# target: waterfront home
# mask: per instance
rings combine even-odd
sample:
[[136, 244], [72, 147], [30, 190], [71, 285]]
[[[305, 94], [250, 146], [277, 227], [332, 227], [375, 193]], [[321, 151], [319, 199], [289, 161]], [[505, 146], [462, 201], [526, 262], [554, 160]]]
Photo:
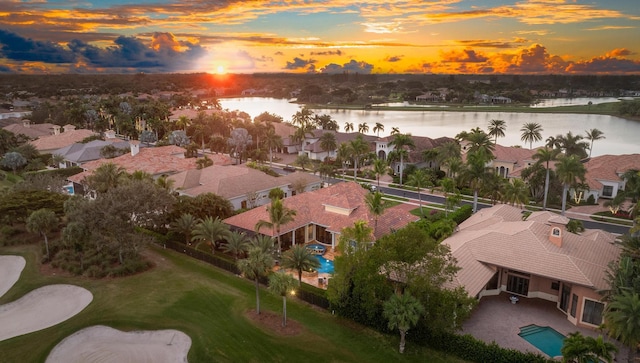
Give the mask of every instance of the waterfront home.
[[640, 170], [640, 154], [626, 154], [622, 155], [603, 155], [590, 158], [584, 164], [586, 170], [585, 179], [586, 184], [589, 186], [589, 190], [583, 195], [583, 200], [592, 195], [597, 203], [599, 198], [612, 199], [616, 197], [619, 192], [625, 190], [626, 181], [621, 177], [624, 173], [630, 170]]
[[480, 299], [484, 296], [498, 295], [502, 292], [508, 292], [515, 299], [540, 299], [555, 302], [557, 307], [573, 325], [595, 329], [602, 323], [602, 316], [605, 306], [600, 291], [607, 289], [606, 273], [609, 263], [619, 258], [620, 250], [612, 234], [599, 230], [587, 230], [579, 235], [567, 231], [568, 218], [549, 212], [534, 212], [525, 219], [522, 210], [508, 205], [501, 204], [478, 212], [462, 223], [454, 234], [442, 242], [448, 245], [461, 270], [456, 275], [454, 285], [463, 286], [469, 295]]

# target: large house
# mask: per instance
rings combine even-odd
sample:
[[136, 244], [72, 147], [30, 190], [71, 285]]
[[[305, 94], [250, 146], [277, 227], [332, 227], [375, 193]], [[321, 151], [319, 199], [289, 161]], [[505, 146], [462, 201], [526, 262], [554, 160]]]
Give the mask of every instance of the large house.
[[[356, 221], [366, 221], [372, 229], [377, 225], [371, 237], [372, 242], [386, 234], [403, 227], [419, 218], [409, 213], [407, 208], [402, 205], [389, 208], [377, 219], [368, 209], [365, 202], [365, 197], [369, 192], [354, 182], [341, 182], [325, 188], [293, 196], [283, 200], [284, 207], [297, 211], [293, 221], [281, 226], [280, 233], [283, 249], [287, 249], [292, 245], [312, 242], [321, 244], [333, 250], [338, 243], [342, 229], [346, 227], [352, 227]], [[234, 229], [244, 231], [253, 232], [257, 221], [263, 220], [269, 221], [267, 209], [260, 207], [228, 218], [223, 221]], [[267, 236], [276, 237], [276, 232], [272, 229], [264, 227], [258, 232]]]
[[334, 133], [337, 147], [338, 146], [343, 143], [348, 143], [354, 140], [360, 135], [363, 137], [364, 141], [369, 144], [371, 150], [373, 152], [374, 144], [379, 137], [362, 134], [357, 132], [345, 133], [338, 132], [331, 130], [326, 130], [318, 129], [313, 131], [312, 134], [306, 137], [304, 143], [304, 148], [300, 151], [307, 154], [310, 159], [323, 161], [326, 157], [337, 158], [336, 149], [332, 150], [324, 150], [321, 145], [320, 139], [324, 133]]
[[280, 188], [287, 197], [300, 193], [319, 189], [321, 185], [321, 179], [314, 175], [298, 172], [278, 177], [268, 175], [263, 172], [244, 166], [223, 166], [215, 165], [202, 169], [191, 169], [173, 175], [168, 178], [174, 181], [173, 187], [181, 194], [194, 197], [204, 193], [214, 193], [230, 201], [235, 210], [243, 208], [254, 208], [271, 202], [268, 196], [271, 189]]
[[42, 136], [37, 139], [29, 142], [40, 152], [43, 153], [51, 153], [61, 148], [80, 142], [89, 137], [97, 134], [94, 131], [86, 129], [76, 129], [74, 125], [66, 125], [62, 127], [55, 125], [53, 125], [53, 135], [46, 135]]
[[589, 187], [589, 191], [582, 198], [587, 198], [592, 194], [597, 202], [599, 198], [614, 199], [619, 192], [625, 189], [626, 181], [622, 179], [622, 175], [629, 170], [640, 170], [640, 154], [626, 154], [624, 155], [603, 155], [590, 158], [584, 165], [587, 171], [585, 175], [586, 183]]
[[566, 226], [568, 219], [550, 212], [535, 212], [523, 220], [522, 210], [505, 204], [479, 211], [459, 226], [459, 230], [443, 242], [447, 244], [461, 269], [456, 276], [454, 284], [464, 287], [468, 294], [479, 299], [485, 296], [506, 292], [520, 298], [535, 298], [556, 302], [558, 309], [563, 312], [571, 323], [582, 327], [597, 328], [602, 322], [602, 315], [605, 305], [599, 292], [608, 288], [606, 273], [609, 263], [619, 258], [620, 250], [612, 234], [599, 230], [588, 230], [578, 235], [567, 231]]
[[52, 135], [54, 129], [57, 125], [49, 123], [36, 124], [31, 122], [30, 120], [25, 119], [20, 123], [16, 123], [8, 125], [2, 128], [7, 131], [9, 131], [16, 135], [23, 135], [33, 140], [43, 136]]
[[61, 156], [65, 159], [60, 163], [59, 167], [64, 168], [76, 166], [80, 166], [91, 161], [101, 159], [101, 150], [106, 146], [110, 145], [118, 149], [124, 150], [129, 149], [130, 145], [129, 142], [117, 139], [111, 139], [109, 140], [93, 140], [87, 143], [75, 143], [61, 148], [52, 152], [52, 154]]

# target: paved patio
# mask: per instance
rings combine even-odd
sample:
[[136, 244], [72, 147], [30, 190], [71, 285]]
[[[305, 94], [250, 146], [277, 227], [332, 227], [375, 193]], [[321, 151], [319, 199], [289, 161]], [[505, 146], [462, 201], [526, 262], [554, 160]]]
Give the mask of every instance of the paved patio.
[[[472, 314], [470, 319], [464, 323], [462, 333], [471, 335], [488, 343], [495, 341], [501, 347], [543, 354], [544, 353], [519, 336], [520, 328], [532, 324], [551, 327], [566, 336], [572, 332], [578, 331], [587, 336], [596, 337], [601, 334], [597, 331], [577, 327], [569, 322], [564, 314], [556, 308], [556, 303], [537, 299], [520, 298], [517, 304], [512, 304], [508, 298], [512, 295], [505, 293], [495, 296], [490, 296], [482, 298]], [[617, 362], [626, 362], [626, 349], [617, 343], [619, 350]]]

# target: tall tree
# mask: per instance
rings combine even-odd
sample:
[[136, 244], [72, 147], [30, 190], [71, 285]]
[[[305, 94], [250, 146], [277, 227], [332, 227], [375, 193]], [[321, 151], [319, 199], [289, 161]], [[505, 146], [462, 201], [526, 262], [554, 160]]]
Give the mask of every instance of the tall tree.
[[605, 139], [604, 133], [598, 129], [596, 128], [592, 128], [594, 129], [587, 130], [586, 133], [586, 137], [590, 142], [589, 153], [589, 157], [591, 157], [593, 146], [594, 141], [598, 140]]
[[382, 123], [378, 122], [377, 121], [375, 125], [372, 130], [372, 131], [376, 133], [379, 138], [379, 134], [382, 130], [383, 133], [385, 128], [384, 125]]
[[0, 165], [6, 168], [10, 168], [15, 175], [17, 169], [27, 165], [27, 159], [23, 155], [15, 151], [5, 153], [0, 161]]
[[359, 162], [363, 156], [367, 154], [370, 149], [368, 144], [360, 134], [357, 137], [349, 142], [349, 151], [352, 158], [354, 162], [354, 181], [357, 177], [357, 173]]
[[488, 128], [488, 135], [495, 138], [494, 140], [494, 144], [497, 144], [497, 141], [498, 137], [505, 137], [506, 123], [504, 120], [495, 119], [491, 119], [489, 123]]
[[399, 128], [397, 127], [392, 127], [392, 130], [390, 134], [393, 135], [399, 134], [400, 132]]
[[375, 173], [378, 187], [379, 189], [380, 183], [380, 177], [385, 174], [386, 174], [388, 170], [388, 166], [387, 161], [383, 159], [378, 158], [374, 160], [373, 165], [373, 172]]
[[366, 122], [364, 122], [358, 125], [358, 132], [363, 134], [368, 132], [369, 131], [369, 127]]
[[349, 122], [346, 122], [344, 128], [345, 132], [352, 132], [354, 129], [354, 124]]
[[565, 135], [559, 135], [557, 138], [559, 144], [565, 155], [569, 156], [576, 155], [580, 160], [585, 158], [589, 155], [586, 151], [589, 147], [589, 143], [583, 140], [583, 136], [577, 134], [575, 135], [571, 132], [569, 132]]
[[194, 241], [199, 241], [194, 248], [198, 249], [199, 245], [203, 243], [210, 245], [212, 254], [215, 254], [216, 241], [225, 240], [229, 237], [230, 233], [229, 227], [217, 217], [214, 220], [212, 217], [208, 216], [197, 223], [193, 228], [191, 240]]
[[546, 174], [545, 177], [544, 195], [543, 204], [543, 210], [546, 210], [547, 204], [549, 187], [550, 171], [550, 162], [555, 161], [559, 153], [559, 149], [551, 149], [546, 147], [537, 150], [536, 154], [533, 155], [533, 158], [538, 160], [539, 163], [545, 163]]
[[326, 152], [327, 152], [327, 156], [328, 155], [337, 148], [337, 143], [335, 135], [333, 132], [327, 132], [323, 133], [319, 140], [321, 149]]
[[109, 162], [101, 165], [101, 166], [94, 170], [92, 174], [85, 178], [85, 180], [88, 185], [89, 189], [95, 190], [98, 193], [105, 193], [111, 189], [115, 188], [124, 183], [128, 175], [125, 169], [113, 163]]
[[185, 244], [190, 246], [191, 242], [191, 234], [198, 221], [192, 214], [188, 213], [182, 213], [179, 218], [171, 222], [171, 228], [184, 235], [185, 237]]
[[633, 291], [623, 291], [619, 294], [614, 295], [612, 300], [607, 306], [604, 314], [605, 326], [608, 330], [610, 335], [617, 339], [629, 348], [627, 362], [635, 362], [635, 358], [640, 340], [640, 293]]
[[586, 171], [584, 166], [575, 155], [568, 156], [566, 155], [558, 159], [558, 161], [555, 165], [557, 175], [563, 186], [562, 199], [562, 207], [561, 214], [564, 215], [566, 210], [566, 206], [567, 196], [570, 186], [579, 181], [583, 181]]
[[281, 296], [283, 301], [283, 315], [282, 326], [286, 328], [287, 320], [287, 294], [294, 292], [295, 280], [292, 276], [287, 274], [283, 272], [277, 272], [269, 275], [269, 281], [268, 290], [277, 295]]
[[264, 142], [269, 151], [269, 159], [271, 166], [273, 163], [273, 150], [283, 147], [282, 137], [275, 132], [275, 127], [271, 125], [266, 131], [264, 137]]
[[481, 154], [469, 153], [467, 156], [467, 162], [465, 167], [461, 173], [461, 178], [468, 183], [469, 187], [473, 190], [473, 213], [477, 212], [478, 194], [483, 182], [488, 176], [491, 171], [486, 165], [486, 161]]
[[280, 254], [282, 250], [280, 233], [281, 231], [281, 227], [286, 224], [293, 221], [297, 211], [285, 207], [281, 199], [274, 199], [267, 208], [267, 211], [269, 220], [259, 220], [255, 226], [255, 231], [259, 232], [262, 227], [272, 228], [273, 231], [276, 236], [278, 248], [277, 252]]
[[259, 248], [253, 247], [249, 249], [248, 257], [237, 262], [237, 266], [244, 276], [249, 279], [254, 280], [256, 293], [256, 311], [258, 315], [260, 312], [259, 278], [269, 275], [275, 263], [273, 257]]
[[468, 133], [464, 133], [463, 139], [468, 142], [467, 153], [473, 153], [482, 158], [486, 163], [494, 159], [493, 150], [494, 152], [495, 147], [490, 138], [490, 136], [483, 131], [479, 129], [475, 129]]
[[58, 219], [53, 211], [46, 208], [43, 208], [33, 212], [28, 218], [26, 222], [26, 227], [28, 231], [32, 233], [36, 233], [40, 235], [44, 238], [44, 242], [46, 251], [46, 259], [50, 261], [50, 256], [48, 239], [48, 235], [56, 226], [57, 228]]
[[520, 130], [522, 132], [521, 136], [521, 140], [525, 142], [530, 142], [530, 149], [532, 149], [532, 143], [542, 140], [542, 133], [543, 129], [541, 125], [538, 123], [533, 122], [529, 122], [524, 124]]
[[529, 196], [529, 191], [527, 186], [525, 182], [521, 179], [516, 179], [504, 183], [503, 192], [503, 201], [512, 205], [516, 205], [522, 208], [522, 206], [528, 204]]
[[403, 185], [404, 160], [405, 156], [408, 155], [406, 148], [411, 148], [409, 149], [415, 148], [415, 144], [410, 134], [395, 134], [393, 140], [389, 142], [389, 146], [390, 145], [394, 146], [394, 151], [397, 151], [400, 157], [400, 184]]
[[236, 128], [231, 132], [231, 136], [228, 140], [228, 144], [232, 149], [235, 154], [238, 161], [238, 165], [242, 163], [242, 157], [246, 150], [248, 146], [253, 144], [252, 136], [248, 133], [247, 129], [243, 128]]
[[374, 235], [377, 230], [378, 220], [381, 215], [383, 215], [387, 207], [387, 202], [383, 199], [383, 195], [380, 191], [376, 191], [372, 193], [368, 193], [365, 197], [365, 203], [369, 211], [374, 217]]
[[405, 349], [405, 336], [409, 329], [417, 324], [418, 320], [425, 310], [423, 305], [415, 298], [407, 292], [401, 295], [393, 294], [384, 304], [383, 316], [387, 319], [389, 329], [393, 330], [398, 328], [400, 335], [399, 352], [403, 353]]
[[299, 285], [301, 282], [302, 272], [320, 267], [320, 261], [303, 245], [297, 244], [283, 254], [281, 264], [283, 268], [296, 270], [298, 275]]
[[423, 169], [416, 169], [413, 173], [408, 176], [407, 184], [416, 188], [419, 198], [420, 212], [422, 217], [424, 218], [424, 215], [422, 206], [421, 193], [421, 189], [430, 185], [429, 179], [427, 175]]

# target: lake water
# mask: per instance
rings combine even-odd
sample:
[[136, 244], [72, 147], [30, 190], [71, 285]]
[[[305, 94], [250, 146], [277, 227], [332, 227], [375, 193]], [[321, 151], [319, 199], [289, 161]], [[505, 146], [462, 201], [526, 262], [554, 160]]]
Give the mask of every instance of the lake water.
[[[378, 122], [384, 125], [385, 129], [379, 136], [388, 136], [393, 127], [398, 127], [400, 132], [435, 138], [446, 136], [453, 137], [462, 131], [468, 131], [477, 126], [486, 130], [489, 120], [500, 119], [506, 122], [506, 136], [498, 139], [499, 144], [510, 146], [519, 145], [526, 148], [530, 146], [520, 140], [522, 125], [529, 122], [535, 122], [541, 125], [543, 140], [533, 144], [533, 147], [544, 145], [544, 140], [550, 136], [563, 135], [570, 131], [574, 134], [584, 135], [586, 130], [596, 128], [604, 132], [605, 139], [597, 140], [594, 144], [592, 156], [607, 154], [629, 154], [640, 153], [640, 122], [612, 116], [602, 115], [530, 113], [472, 111], [460, 112], [441, 110], [412, 111], [316, 109], [315, 114], [327, 114], [337, 121], [342, 131], [346, 122], [353, 123], [356, 130], [359, 124], [366, 122], [371, 130], [367, 134], [375, 135], [372, 127]], [[218, 100], [224, 109], [245, 111], [253, 118], [265, 111], [281, 116], [286, 121], [290, 121], [292, 116], [301, 109], [302, 105], [292, 103], [284, 99], [253, 97], [255, 98], [231, 98]]]

